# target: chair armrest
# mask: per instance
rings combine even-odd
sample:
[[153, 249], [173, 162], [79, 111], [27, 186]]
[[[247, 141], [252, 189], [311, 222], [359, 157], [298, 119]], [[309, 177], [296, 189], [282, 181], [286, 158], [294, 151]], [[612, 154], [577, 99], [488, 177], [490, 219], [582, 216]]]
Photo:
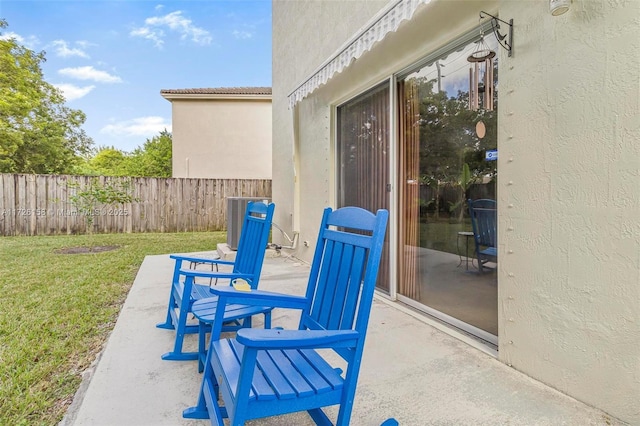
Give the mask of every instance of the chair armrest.
[[225, 299], [228, 304], [233, 303], [256, 306], [265, 306], [278, 308], [305, 309], [308, 305], [308, 299], [303, 296], [298, 296], [271, 292], [255, 289], [251, 289], [250, 291], [238, 290], [231, 286], [212, 286], [210, 289], [211, 293], [218, 296], [220, 300]]
[[292, 330], [262, 329], [247, 329], [242, 329], [237, 332], [236, 340], [240, 343], [247, 347], [262, 349], [288, 349], [295, 348], [299, 349], [320, 348], [353, 347], [359, 338], [359, 333], [354, 330]]
[[189, 269], [180, 269], [179, 273], [182, 275], [191, 277], [212, 278], [225, 278], [232, 279], [241, 278], [246, 280], [250, 282], [253, 280], [253, 275], [249, 274], [236, 273], [230, 272], [223, 272], [209, 271]]
[[224, 265], [234, 265], [234, 262], [220, 259], [216, 259], [197, 257], [185, 256], [172, 254], [169, 258], [179, 261], [183, 261], [199, 263], [217, 264]]

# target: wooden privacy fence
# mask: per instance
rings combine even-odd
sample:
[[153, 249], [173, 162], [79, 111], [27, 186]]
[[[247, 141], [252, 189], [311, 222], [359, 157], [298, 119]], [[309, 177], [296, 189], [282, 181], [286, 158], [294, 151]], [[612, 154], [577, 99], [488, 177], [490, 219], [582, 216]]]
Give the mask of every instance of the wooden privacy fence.
[[91, 210], [93, 233], [171, 232], [226, 230], [227, 197], [258, 197], [271, 198], [271, 180], [231, 179], [163, 178], [136, 178], [46, 175], [0, 174], [0, 236], [29, 235], [81, 234], [89, 232], [86, 212], [78, 211], [70, 198], [93, 185], [100, 187], [110, 185], [126, 188], [136, 201], [130, 203], [98, 206]]

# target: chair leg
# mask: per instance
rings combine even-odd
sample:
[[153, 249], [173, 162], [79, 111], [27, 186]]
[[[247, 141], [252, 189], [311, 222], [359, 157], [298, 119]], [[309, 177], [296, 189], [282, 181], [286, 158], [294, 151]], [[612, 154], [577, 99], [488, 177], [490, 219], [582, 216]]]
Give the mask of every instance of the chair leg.
[[[219, 393], [219, 386], [215, 381], [205, 380], [205, 386], [203, 389], [208, 414], [212, 425], [216, 424], [219, 426], [224, 426], [223, 418], [229, 418], [225, 407], [220, 407], [218, 403]], [[244, 421], [239, 422], [233, 421], [229, 426], [244, 426]]]
[[316, 408], [314, 409], [308, 410], [309, 415], [310, 415], [316, 424], [316, 425], [321, 426], [333, 426], [333, 424], [324, 412], [320, 408]]
[[171, 312], [175, 309], [176, 305], [175, 298], [173, 294], [173, 285], [172, 287], [169, 299], [167, 310], [167, 314], [165, 322], [158, 323], [156, 326], [157, 328], [166, 329], [171, 329], [171, 330], [175, 329], [173, 322]]
[[180, 310], [180, 314], [177, 323], [174, 347], [173, 351], [162, 355], [162, 360], [172, 360], [176, 361], [193, 360], [198, 360], [198, 352], [182, 352], [182, 348], [186, 331], [187, 325], [186, 325], [188, 313], [188, 309], [184, 308]]
[[199, 354], [198, 359], [198, 372], [201, 373], [204, 371], [204, 364], [206, 356], [206, 337], [207, 327], [205, 323], [199, 320], [199, 343], [198, 350]]
[[[226, 411], [222, 414], [217, 403], [219, 396], [219, 386], [216, 380], [210, 360], [212, 351], [209, 347], [204, 364], [204, 373], [202, 378], [202, 382], [197, 404], [184, 410], [183, 415], [184, 418], [199, 419], [209, 419], [210, 415], [207, 406], [211, 405], [217, 418], [217, 423], [221, 426], [223, 425], [222, 418], [226, 416]], [[210, 422], [214, 425], [214, 419]]]
[[[208, 379], [203, 379], [203, 387], [201, 391], [199, 401], [197, 406], [186, 408], [182, 414], [183, 418], [196, 419], [211, 419], [211, 425], [225, 426], [223, 419], [228, 417], [225, 407], [220, 407], [217, 402], [217, 396], [214, 401], [214, 395], [217, 395], [217, 384], [213, 385]], [[213, 417], [210, 415], [211, 411], [213, 412]], [[208, 410], [209, 406], [212, 410]]]
[[238, 330], [242, 328], [251, 328], [252, 326], [252, 317], [246, 317], [239, 325]]
[[164, 323], [159, 323], [155, 326], [158, 328], [167, 329], [175, 329], [175, 325], [173, 320], [174, 310], [178, 307], [178, 303], [175, 296], [174, 291], [178, 282], [180, 278], [180, 271], [182, 264], [182, 260], [176, 260], [174, 264], [174, 270], [173, 272], [170, 290], [169, 301], [167, 307], [167, 315], [166, 319]]
[[204, 410], [199, 410], [197, 406], [196, 408], [194, 405], [194, 407], [190, 407], [184, 410], [182, 414], [183, 418], [194, 419], [209, 419], [209, 415], [207, 409], [206, 411], [206, 406]]
[[477, 259], [478, 261], [478, 265], [479, 273], [483, 274], [483, 264], [482, 260], [480, 256], [479, 255]]
[[269, 311], [264, 313], [264, 328], [266, 329], [270, 329], [271, 327], [271, 311]]

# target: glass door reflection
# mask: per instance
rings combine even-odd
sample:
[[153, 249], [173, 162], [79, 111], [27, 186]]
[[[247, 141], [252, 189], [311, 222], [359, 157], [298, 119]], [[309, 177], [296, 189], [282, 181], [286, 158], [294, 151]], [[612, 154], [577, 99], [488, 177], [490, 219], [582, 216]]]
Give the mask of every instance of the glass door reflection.
[[[497, 336], [497, 286], [496, 263], [486, 262], [480, 272], [475, 254], [475, 247], [467, 200], [472, 199], [496, 199], [497, 161], [497, 108], [498, 77], [497, 60], [491, 64], [491, 71], [487, 75], [493, 78], [493, 102], [481, 103], [477, 111], [470, 108], [469, 96], [470, 76], [475, 71], [467, 60], [476, 47], [476, 43], [470, 43], [460, 49], [425, 66], [398, 80], [399, 130], [399, 184], [400, 192], [398, 266], [398, 293], [440, 314], [441, 319], [469, 325], [464, 330]], [[483, 88], [481, 83], [478, 89], [481, 97]], [[490, 111], [485, 105], [494, 106]]]

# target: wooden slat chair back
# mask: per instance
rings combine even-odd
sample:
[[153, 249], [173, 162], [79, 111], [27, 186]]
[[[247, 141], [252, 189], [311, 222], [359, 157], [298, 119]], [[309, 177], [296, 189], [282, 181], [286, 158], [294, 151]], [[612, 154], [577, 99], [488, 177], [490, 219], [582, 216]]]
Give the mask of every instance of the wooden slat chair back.
[[486, 199], [470, 200], [469, 198], [468, 203], [474, 238], [479, 271], [483, 273], [483, 265], [488, 262], [497, 262], [498, 255], [497, 250], [497, 222], [496, 201], [491, 199]]
[[[220, 328], [215, 321], [207, 357], [198, 404], [184, 411], [183, 416], [189, 418], [210, 418], [213, 425], [223, 425], [223, 419], [228, 417], [230, 425], [242, 425], [247, 420], [306, 410], [317, 424], [326, 425], [333, 424], [322, 407], [339, 405], [336, 424], [345, 426], [349, 424], [386, 229], [388, 218], [387, 210], [378, 210], [376, 215], [358, 207], [346, 207], [334, 211], [328, 208], [324, 211], [305, 296], [294, 296], [256, 290], [243, 292], [230, 288], [215, 288], [220, 306], [229, 303], [265, 305], [302, 310], [298, 330], [258, 329], [240, 329], [234, 339], [218, 340]], [[330, 348], [345, 361], [340, 368], [334, 364], [338, 359], [323, 356], [316, 350]]]
[[[196, 277], [203, 277], [230, 284], [237, 279], [242, 279], [248, 282], [252, 288], [257, 288], [259, 281], [272, 223], [275, 206], [273, 203], [267, 204], [260, 202], [249, 202], [245, 214], [238, 244], [235, 261], [176, 255], [169, 256], [175, 261], [170, 294], [165, 322], [157, 324], [157, 328], [172, 329], [176, 332], [173, 351], [161, 355], [164, 360], [193, 360], [198, 359], [198, 352], [182, 352], [185, 334], [198, 333], [198, 324], [187, 324], [188, 317], [191, 312], [194, 302], [201, 299], [215, 297], [212, 290], [215, 286], [194, 283]], [[225, 265], [230, 268], [232, 272], [194, 270], [187, 267], [191, 264]], [[230, 326], [229, 330], [252, 326], [248, 316], [244, 322], [236, 321], [234, 328]]]

